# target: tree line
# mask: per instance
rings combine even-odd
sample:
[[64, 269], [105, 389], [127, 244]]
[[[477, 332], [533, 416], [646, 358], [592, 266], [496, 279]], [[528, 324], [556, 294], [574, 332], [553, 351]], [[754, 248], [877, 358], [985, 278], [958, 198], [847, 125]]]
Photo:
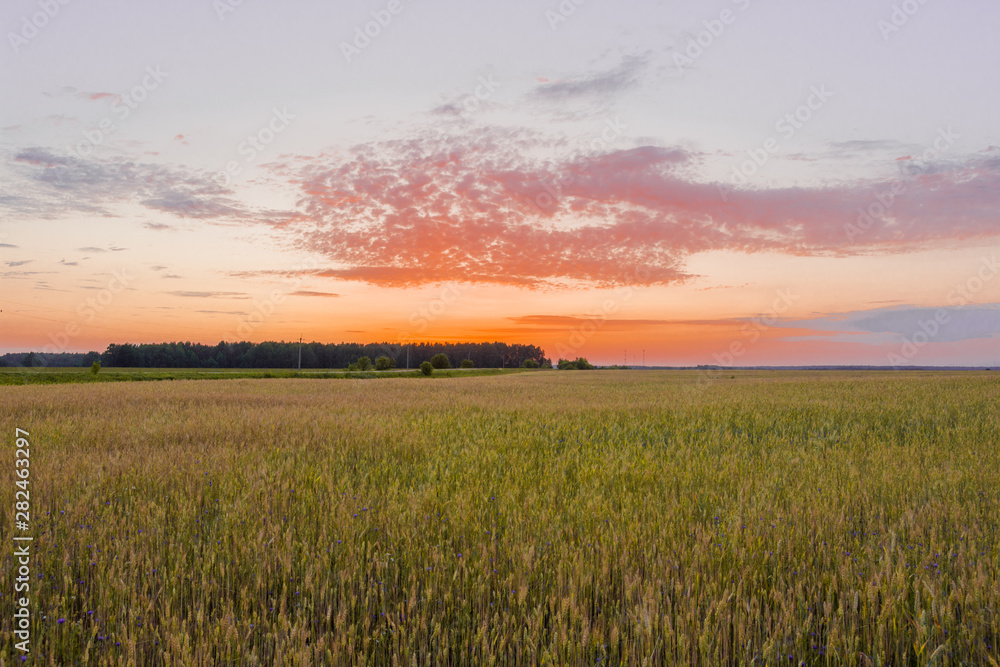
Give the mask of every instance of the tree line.
[[[104, 367], [191, 368], [249, 368], [290, 369], [299, 367], [300, 346], [298, 342], [222, 342], [215, 345], [186, 342], [139, 344], [110, 344], [103, 353], [91, 352], [84, 354], [62, 353], [55, 355], [32, 353], [6, 356], [12, 357], [10, 365], [37, 366], [89, 366], [96, 360]], [[421, 363], [443, 353], [455, 368], [468, 360], [477, 368], [505, 368], [519, 367], [529, 360], [549, 368], [552, 363], [538, 346], [498, 342], [478, 343], [415, 343], [407, 345], [388, 343], [325, 343], [311, 342], [301, 344], [301, 368], [306, 369], [333, 369], [346, 368], [364, 356], [371, 360], [386, 356], [393, 362], [391, 367], [417, 369]]]

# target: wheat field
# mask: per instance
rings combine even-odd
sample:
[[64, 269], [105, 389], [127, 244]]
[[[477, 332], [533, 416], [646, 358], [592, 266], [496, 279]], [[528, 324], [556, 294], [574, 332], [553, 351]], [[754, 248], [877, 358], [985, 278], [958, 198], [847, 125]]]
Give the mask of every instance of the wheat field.
[[[15, 427], [29, 431], [31, 443], [32, 626], [30, 664], [249, 665], [997, 665], [1000, 636], [1000, 452], [1000, 378], [994, 373], [877, 373], [733, 372], [706, 380], [689, 371], [545, 371], [492, 377], [356, 380], [322, 379], [254, 379], [0, 387], [7, 472], [0, 530], [5, 545], [13, 544]], [[0, 663], [22, 664], [12, 638], [12, 607], [5, 605]], [[12, 599], [15, 564], [8, 547], [0, 577], [5, 599]]]

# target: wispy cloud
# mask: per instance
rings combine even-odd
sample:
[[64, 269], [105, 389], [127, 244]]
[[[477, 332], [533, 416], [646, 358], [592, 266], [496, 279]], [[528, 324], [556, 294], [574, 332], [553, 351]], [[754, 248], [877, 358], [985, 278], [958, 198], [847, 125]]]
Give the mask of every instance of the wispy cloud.
[[[580, 316], [534, 315], [511, 317], [506, 318], [518, 324], [533, 326], [546, 326], [562, 328], [575, 327], [594, 321], [594, 317]], [[618, 328], [644, 327], [685, 323], [671, 320], [651, 319], [615, 319], [601, 318], [602, 327], [611, 329]]]
[[0, 272], [0, 277], [7, 279], [26, 279], [28, 276], [53, 274], [56, 272], [48, 271], [6, 271], [4, 272]]
[[875, 152], [885, 152], [894, 153], [898, 155], [919, 150], [920, 146], [913, 144], [907, 144], [893, 140], [881, 139], [877, 140], [853, 140], [829, 143], [829, 149], [828, 156], [852, 156], [860, 154]]
[[130, 159], [108, 160], [84, 159], [68, 155], [58, 155], [44, 148], [34, 147], [21, 150], [12, 159], [13, 176], [21, 179], [16, 194], [7, 201], [0, 199], [0, 206], [16, 211], [33, 209], [35, 217], [56, 218], [72, 212], [82, 212], [106, 216], [113, 215], [115, 206], [135, 201], [150, 209], [188, 218], [236, 218], [248, 212], [233, 196], [232, 191], [216, 182], [212, 176], [188, 170], [184, 167], [137, 162]]
[[173, 291], [167, 293], [173, 296], [193, 298], [214, 298], [237, 299], [246, 299], [251, 298], [247, 294], [238, 292], [218, 291]]
[[542, 81], [529, 94], [530, 99], [547, 102], [557, 102], [562, 103], [594, 100], [604, 102], [611, 100], [617, 95], [637, 85], [642, 71], [646, 65], [645, 58], [630, 56], [624, 58], [618, 66], [602, 71], [592, 73], [580, 78], [556, 81]]
[[119, 94], [107, 92], [76, 92], [74, 97], [90, 101], [97, 101], [106, 100], [117, 101], [122, 98]]
[[290, 295], [294, 296], [317, 297], [340, 297], [340, 294], [326, 292], [307, 290], [296, 290], [298, 291], [291, 292]]

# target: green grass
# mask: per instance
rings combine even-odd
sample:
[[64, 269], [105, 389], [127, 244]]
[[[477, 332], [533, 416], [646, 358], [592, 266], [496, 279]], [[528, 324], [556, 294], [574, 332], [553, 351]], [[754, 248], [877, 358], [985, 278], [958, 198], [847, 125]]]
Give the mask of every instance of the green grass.
[[[95, 376], [89, 368], [0, 367], [0, 385], [51, 384], [179, 380], [208, 380], [250, 378], [257, 379], [280, 378], [335, 379], [363, 379], [413, 377], [425, 377], [417, 370], [361, 371], [305, 369], [301, 371], [276, 369], [201, 369], [149, 368], [104, 368]], [[520, 369], [451, 369], [435, 371], [431, 377], [463, 377], [510, 374], [524, 371]]]
[[[33, 660], [39, 664], [622, 665], [995, 665], [1000, 634], [1000, 380], [992, 373], [829, 373], [735, 372], [704, 383], [696, 372], [514, 373], [421, 383], [397, 378], [374, 382], [233, 379], [226, 383], [191, 382], [1, 387], [5, 460], [13, 461], [14, 426], [30, 430], [34, 553], [32, 566]], [[13, 512], [0, 513], [0, 542], [11, 545]], [[12, 591], [13, 560], [6, 556], [0, 587]], [[1, 636], [10, 637], [11, 613], [0, 615]], [[17, 657], [6, 639], [0, 657], [8, 665]], [[4, 507], [13, 503], [13, 484], [4, 483]]]

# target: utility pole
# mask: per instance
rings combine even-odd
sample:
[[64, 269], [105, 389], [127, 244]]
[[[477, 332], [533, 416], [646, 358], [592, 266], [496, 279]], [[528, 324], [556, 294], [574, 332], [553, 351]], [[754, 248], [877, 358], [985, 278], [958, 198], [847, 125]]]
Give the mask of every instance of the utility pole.
[[410, 344], [407, 344], [406, 349], [407, 354], [406, 359], [406, 369], [409, 370], [410, 349]]
[[302, 339], [302, 335], [300, 335], [299, 347], [298, 358], [298, 370], [301, 371], [301, 361]]

